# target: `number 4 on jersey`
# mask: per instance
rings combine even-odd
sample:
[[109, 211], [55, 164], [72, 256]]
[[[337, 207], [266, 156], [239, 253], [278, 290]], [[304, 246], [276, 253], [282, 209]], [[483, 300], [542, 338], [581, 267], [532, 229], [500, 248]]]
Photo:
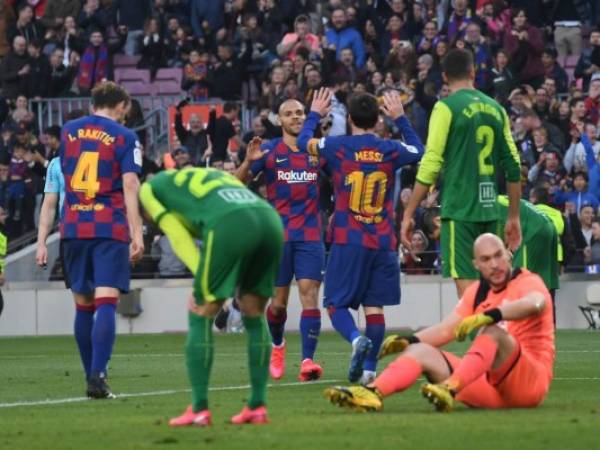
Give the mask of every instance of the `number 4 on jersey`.
[[79, 159], [71, 180], [71, 188], [77, 192], [84, 192], [86, 199], [94, 199], [100, 188], [100, 184], [98, 181], [98, 172], [99, 152], [83, 152]]

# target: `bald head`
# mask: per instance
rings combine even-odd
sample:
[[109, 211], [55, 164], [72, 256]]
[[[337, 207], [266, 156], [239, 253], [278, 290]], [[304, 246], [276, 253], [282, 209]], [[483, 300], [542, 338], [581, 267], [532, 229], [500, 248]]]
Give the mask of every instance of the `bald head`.
[[496, 235], [489, 233], [481, 234], [475, 241], [474, 246], [474, 258], [473, 262], [475, 267], [480, 273], [483, 279], [488, 282], [494, 291], [498, 291], [504, 289], [510, 278], [511, 270], [511, 257], [502, 240]]

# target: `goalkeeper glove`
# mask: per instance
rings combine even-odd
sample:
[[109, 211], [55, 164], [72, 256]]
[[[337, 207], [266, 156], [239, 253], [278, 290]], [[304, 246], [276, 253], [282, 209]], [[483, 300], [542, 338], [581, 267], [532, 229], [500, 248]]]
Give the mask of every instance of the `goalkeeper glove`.
[[395, 335], [391, 335], [386, 338], [382, 344], [378, 357], [378, 359], [381, 359], [388, 355], [403, 352], [410, 344], [419, 343], [420, 339], [416, 335], [405, 336]]
[[484, 326], [496, 323], [502, 320], [502, 312], [497, 308], [483, 312], [483, 313], [471, 315], [463, 319], [459, 325], [455, 328], [455, 338], [459, 341], [464, 341], [467, 336], [472, 332]]

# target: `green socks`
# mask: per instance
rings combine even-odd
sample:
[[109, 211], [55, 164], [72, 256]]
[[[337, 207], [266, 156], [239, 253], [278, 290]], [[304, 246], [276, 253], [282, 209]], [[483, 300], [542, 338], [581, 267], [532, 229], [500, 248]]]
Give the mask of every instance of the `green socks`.
[[243, 316], [243, 323], [248, 335], [248, 357], [251, 388], [251, 396], [247, 405], [252, 409], [266, 404], [266, 391], [271, 349], [271, 338], [264, 316], [254, 317]]
[[192, 406], [194, 412], [198, 412], [208, 408], [208, 386], [214, 351], [212, 327], [214, 319], [200, 316], [189, 312], [189, 330], [185, 349], [188, 374], [192, 390]]

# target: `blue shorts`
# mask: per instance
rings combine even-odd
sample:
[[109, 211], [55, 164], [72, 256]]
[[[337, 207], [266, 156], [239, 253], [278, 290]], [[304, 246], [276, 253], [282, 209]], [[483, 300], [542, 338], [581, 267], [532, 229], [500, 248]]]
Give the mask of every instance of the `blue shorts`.
[[109, 287], [118, 289], [122, 292], [128, 292], [130, 280], [129, 245], [124, 242], [111, 239], [67, 239], [63, 240], [63, 253], [64, 271], [73, 292], [81, 294], [90, 294], [98, 287]]
[[310, 241], [288, 241], [284, 243], [283, 254], [275, 285], [278, 287], [289, 286], [295, 274], [296, 280], [307, 279], [322, 281], [325, 256], [324, 246], [322, 242]]
[[324, 306], [329, 307], [358, 309], [359, 305], [378, 307], [396, 305], [400, 304], [400, 270], [398, 260], [398, 255], [395, 251], [370, 249], [357, 246], [332, 244], [325, 275], [325, 287]]

